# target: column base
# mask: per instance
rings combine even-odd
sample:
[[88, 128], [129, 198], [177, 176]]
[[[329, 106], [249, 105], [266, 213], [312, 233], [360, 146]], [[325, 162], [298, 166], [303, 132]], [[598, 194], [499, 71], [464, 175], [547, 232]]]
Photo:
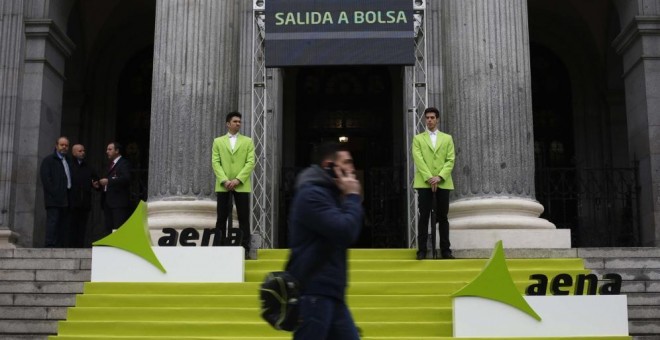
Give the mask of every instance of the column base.
[[533, 200], [514, 197], [500, 197], [498, 198], [480, 198], [456, 201], [450, 204], [449, 213], [450, 235], [452, 248], [459, 249], [492, 248], [498, 240], [502, 240], [505, 248], [571, 248], [571, 242], [570, 229], [556, 229], [555, 225], [546, 219], [538, 218], [544, 209], [542, 205]]
[[493, 249], [496, 243], [501, 240], [505, 249], [517, 248], [530, 249], [560, 249], [571, 248], [571, 235], [569, 229], [538, 230], [506, 229], [458, 230], [452, 229], [450, 232], [450, 238], [452, 249]]
[[158, 239], [164, 235], [162, 231], [165, 228], [173, 228], [180, 232], [184, 228], [193, 228], [201, 231], [207, 228], [215, 228], [217, 218], [215, 201], [203, 201], [160, 201], [148, 203], [148, 223], [154, 246], [157, 245]]
[[16, 248], [15, 243], [19, 235], [16, 233], [8, 229], [0, 229], [0, 248], [7, 249], [14, 249]]

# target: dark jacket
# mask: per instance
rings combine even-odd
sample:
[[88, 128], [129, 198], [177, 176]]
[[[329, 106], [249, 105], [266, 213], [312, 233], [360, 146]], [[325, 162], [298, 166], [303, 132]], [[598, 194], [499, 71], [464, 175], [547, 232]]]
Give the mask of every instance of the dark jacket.
[[292, 202], [289, 224], [289, 244], [291, 248], [291, 255], [288, 271], [303, 283], [303, 294], [312, 295], [321, 295], [343, 300], [345, 296], [345, 289], [347, 285], [347, 248], [356, 241], [360, 233], [362, 222], [362, 211], [360, 195], [348, 195], [343, 198], [333, 179], [319, 166], [314, 165], [301, 173], [297, 179], [296, 192]]
[[49, 208], [54, 207], [68, 207], [68, 199], [67, 178], [64, 166], [61, 159], [58, 156], [57, 152], [54, 153], [45, 157], [42, 161], [40, 169], [40, 175], [44, 191], [44, 199], [45, 207]]
[[117, 162], [112, 169], [108, 171], [104, 177], [108, 179], [107, 191], [103, 191], [102, 198], [102, 203], [109, 208], [125, 208], [130, 206], [130, 191], [131, 169], [130, 163], [123, 155]]
[[88, 210], [91, 208], [91, 204], [92, 180], [98, 180], [98, 177], [93, 169], [88, 165], [86, 161], [79, 162], [76, 158], [74, 158], [70, 163], [70, 167], [72, 178], [72, 186], [69, 197], [70, 201], [70, 207], [73, 208]]

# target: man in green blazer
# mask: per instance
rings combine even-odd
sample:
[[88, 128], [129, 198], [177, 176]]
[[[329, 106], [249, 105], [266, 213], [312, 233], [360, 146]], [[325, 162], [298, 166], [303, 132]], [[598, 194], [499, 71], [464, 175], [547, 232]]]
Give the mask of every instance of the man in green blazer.
[[[230, 112], [226, 117], [227, 134], [214, 139], [212, 150], [212, 167], [216, 176], [215, 189], [217, 196], [217, 212], [216, 233], [214, 245], [218, 245], [227, 235], [227, 221], [232, 209], [231, 198], [235, 200], [240, 230], [242, 234], [242, 245], [248, 255], [250, 244], [250, 223], [249, 210], [251, 186], [250, 177], [255, 165], [255, 149], [252, 139], [239, 133], [242, 115], [237, 112]], [[222, 237], [217, 233], [222, 233]]]
[[451, 173], [454, 166], [454, 144], [451, 135], [438, 131], [439, 117], [439, 109], [430, 106], [424, 113], [427, 130], [415, 136], [413, 140], [412, 150], [415, 166], [414, 188], [418, 191], [418, 246], [417, 259], [426, 259], [429, 217], [435, 195], [436, 201], [435, 211], [436, 220], [439, 225], [440, 243], [440, 253], [443, 259], [454, 259], [450, 248], [448, 215], [449, 201], [449, 192], [454, 189]]

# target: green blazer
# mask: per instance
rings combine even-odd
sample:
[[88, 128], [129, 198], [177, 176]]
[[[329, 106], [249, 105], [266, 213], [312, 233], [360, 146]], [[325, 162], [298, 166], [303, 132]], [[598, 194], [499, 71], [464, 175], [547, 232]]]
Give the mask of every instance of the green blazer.
[[439, 183], [438, 188], [453, 190], [454, 188], [451, 173], [454, 166], [454, 144], [451, 135], [438, 131], [436, 142], [436, 149], [433, 148], [431, 138], [427, 130], [413, 138], [412, 151], [415, 167], [414, 188], [430, 188], [431, 186], [426, 182], [431, 178], [435, 176], [440, 176], [443, 180]]
[[215, 189], [216, 192], [227, 192], [227, 189], [221, 184], [228, 180], [237, 179], [241, 182], [234, 190], [237, 192], [251, 192], [251, 186], [250, 177], [255, 165], [255, 148], [252, 139], [239, 133], [237, 139], [234, 150], [232, 152], [228, 134], [215, 138], [213, 143], [212, 152], [212, 167], [216, 176]]

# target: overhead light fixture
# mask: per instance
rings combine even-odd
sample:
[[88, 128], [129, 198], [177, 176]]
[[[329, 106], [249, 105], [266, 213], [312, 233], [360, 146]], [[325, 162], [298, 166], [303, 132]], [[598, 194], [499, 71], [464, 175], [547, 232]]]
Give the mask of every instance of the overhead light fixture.
[[348, 137], [346, 136], [340, 136], [338, 139], [340, 143], [347, 143], [348, 141]]

